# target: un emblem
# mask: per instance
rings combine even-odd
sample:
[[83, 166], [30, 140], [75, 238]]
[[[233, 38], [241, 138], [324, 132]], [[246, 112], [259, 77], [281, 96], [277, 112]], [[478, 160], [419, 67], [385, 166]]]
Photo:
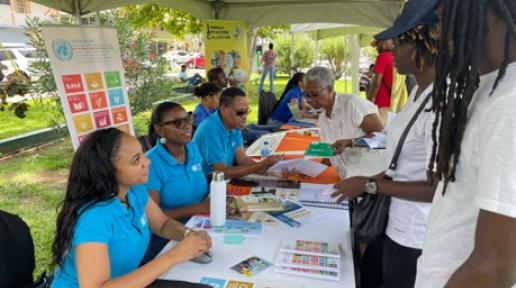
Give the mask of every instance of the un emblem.
[[58, 39], [58, 40], [53, 41], [52, 45], [55, 56], [59, 59], [63, 61], [68, 61], [72, 59], [73, 53], [71, 45], [69, 41], [67, 40]]

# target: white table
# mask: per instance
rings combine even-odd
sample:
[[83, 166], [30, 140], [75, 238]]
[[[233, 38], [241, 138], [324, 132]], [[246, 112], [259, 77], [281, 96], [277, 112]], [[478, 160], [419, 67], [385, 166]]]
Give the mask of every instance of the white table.
[[[264, 225], [264, 239], [250, 239], [242, 245], [231, 245], [225, 244], [220, 240], [214, 240], [212, 250], [214, 258], [210, 264], [199, 264], [191, 262], [184, 263], [172, 268], [169, 272], [163, 274], [161, 278], [194, 282], [200, 282], [202, 277], [207, 277], [225, 279], [230, 279], [247, 282], [261, 282], [278, 283], [279, 287], [288, 287], [288, 284], [296, 284], [306, 288], [348, 288], [355, 287], [355, 283], [349, 226], [349, 215], [347, 210], [309, 208], [315, 212], [321, 214], [325, 217], [319, 221], [308, 224], [300, 228], [292, 228], [280, 222], [277, 226]], [[341, 266], [341, 282], [319, 280], [311, 278], [288, 275], [274, 272], [273, 266], [252, 278], [244, 277], [230, 269], [230, 267], [251, 256], [258, 256], [274, 262], [280, 241], [287, 238], [294, 239], [315, 240], [340, 243], [342, 249]], [[164, 251], [174, 246], [171, 241], [164, 249]]]

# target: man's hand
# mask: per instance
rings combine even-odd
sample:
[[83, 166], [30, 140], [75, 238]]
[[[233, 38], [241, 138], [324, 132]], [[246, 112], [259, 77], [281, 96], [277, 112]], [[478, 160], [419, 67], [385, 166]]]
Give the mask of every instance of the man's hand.
[[338, 204], [347, 199], [351, 200], [358, 197], [365, 192], [365, 186], [368, 180], [368, 177], [359, 176], [355, 176], [357, 177], [352, 177], [344, 180], [334, 185], [334, 187], [337, 191], [332, 194], [332, 198], [339, 197], [336, 201]]
[[335, 155], [338, 155], [342, 153], [346, 147], [351, 147], [352, 145], [352, 140], [350, 139], [340, 139], [342, 140], [338, 140], [334, 143], [330, 145], [334, 150], [335, 151]]

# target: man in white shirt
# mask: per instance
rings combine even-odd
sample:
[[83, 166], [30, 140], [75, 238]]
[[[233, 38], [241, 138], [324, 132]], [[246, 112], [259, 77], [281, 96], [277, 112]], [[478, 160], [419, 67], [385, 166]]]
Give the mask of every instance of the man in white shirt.
[[441, 47], [436, 74], [434, 104], [440, 125], [438, 146], [434, 146], [434, 151], [431, 163], [436, 163], [435, 170], [442, 180], [434, 196], [425, 238], [422, 255], [419, 259], [416, 286], [420, 288], [455, 287], [516, 287], [516, 112], [516, 49], [515, 32], [516, 6], [514, 0], [441, 0], [438, 10], [441, 15]]
[[334, 144], [337, 151], [336, 156], [330, 159], [332, 164], [336, 169], [340, 177], [344, 178], [346, 174], [346, 169], [342, 154], [344, 146], [349, 146], [353, 139], [362, 137], [370, 134], [374, 132], [381, 132], [383, 128], [376, 106], [367, 100], [354, 95], [340, 95], [335, 93], [334, 88], [335, 79], [333, 73], [327, 68], [318, 66], [310, 69], [306, 74], [305, 97], [309, 105], [316, 109], [322, 109], [324, 110], [319, 117], [319, 122], [321, 133], [321, 141]]

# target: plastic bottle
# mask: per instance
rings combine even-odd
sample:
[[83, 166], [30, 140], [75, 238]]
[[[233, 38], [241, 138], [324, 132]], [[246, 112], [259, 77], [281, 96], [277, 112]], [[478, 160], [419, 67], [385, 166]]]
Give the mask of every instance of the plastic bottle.
[[263, 157], [265, 157], [269, 156], [271, 152], [268, 141], [264, 141], [260, 151], [260, 155]]
[[223, 172], [218, 171], [213, 173], [213, 177], [210, 186], [210, 221], [213, 226], [218, 227], [225, 225], [226, 217], [226, 183]]

